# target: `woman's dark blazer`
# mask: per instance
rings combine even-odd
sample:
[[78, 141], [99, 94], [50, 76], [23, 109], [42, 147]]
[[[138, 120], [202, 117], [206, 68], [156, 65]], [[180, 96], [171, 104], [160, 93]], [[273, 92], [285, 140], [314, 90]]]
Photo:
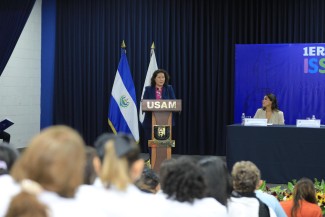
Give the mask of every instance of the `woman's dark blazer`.
[[[171, 85], [164, 85], [162, 95], [162, 99], [176, 99], [174, 92], [174, 91]], [[156, 91], [154, 86], [146, 86], [145, 89], [144, 96], [143, 94], [143, 99], [156, 99]], [[151, 112], [146, 112], [146, 114], [144, 120], [142, 124], [144, 128], [151, 128], [152, 120], [152, 116]], [[173, 119], [173, 126], [174, 124], [174, 117]]]

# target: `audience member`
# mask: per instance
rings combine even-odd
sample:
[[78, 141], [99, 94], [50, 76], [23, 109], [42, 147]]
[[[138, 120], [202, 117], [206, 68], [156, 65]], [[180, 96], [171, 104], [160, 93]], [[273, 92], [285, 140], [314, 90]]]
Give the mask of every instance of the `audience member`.
[[84, 184], [88, 185], [92, 185], [97, 177], [99, 172], [100, 164], [100, 160], [95, 149], [93, 147], [87, 146], [86, 147], [86, 162], [84, 174]]
[[8, 174], [11, 168], [18, 157], [19, 155], [17, 150], [12, 147], [7, 143], [1, 143], [0, 146], [0, 176], [6, 174]]
[[293, 194], [293, 199], [291, 200], [286, 201], [282, 201], [281, 204], [288, 217], [306, 217], [304, 216], [313, 217], [322, 217], [322, 212], [320, 208], [317, 204], [317, 200], [316, 200], [314, 184], [313, 183], [310, 179], [306, 178], [303, 178], [299, 180], [295, 186]]
[[7, 209], [10, 202], [12, 196], [18, 193], [19, 191], [18, 187], [15, 185], [13, 180], [9, 173], [11, 169], [18, 157], [19, 156], [18, 151], [6, 143], [1, 143], [0, 146], [0, 202], [0, 217], [3, 217]]
[[226, 206], [232, 190], [232, 186], [231, 179], [230, 175], [228, 171], [227, 166], [224, 160], [223, 160], [219, 157], [206, 157], [208, 158], [204, 158], [198, 162], [199, 166], [202, 168], [206, 182], [207, 186], [206, 196], [215, 198], [218, 201], [223, 205]]
[[[100, 172], [100, 179], [97, 179], [94, 184], [95, 186], [106, 190], [112, 198], [110, 199], [114, 202], [108, 204], [115, 204], [109, 207], [109, 216], [143, 216], [143, 210], [139, 208], [144, 206], [147, 213], [155, 213], [156, 217], [160, 215], [160, 213], [156, 211], [165, 206], [164, 205], [164, 201], [160, 201], [159, 198], [151, 194], [144, 193], [137, 188], [134, 184], [141, 176], [144, 166], [144, 161], [140, 157], [140, 150], [133, 137], [125, 134], [112, 135], [104, 134], [96, 141], [104, 141], [104, 145], [95, 144], [96, 148], [102, 147], [104, 148], [96, 150], [105, 150]], [[103, 156], [100, 153], [99, 156]], [[125, 206], [127, 203], [127, 209]]]
[[29, 180], [24, 180], [21, 184], [21, 190], [22, 192], [12, 198], [11, 202], [6, 215], [4, 216], [7, 217], [21, 217], [19, 216], [28, 217], [50, 217], [51, 215], [48, 206], [47, 206], [39, 201], [36, 196], [39, 195], [40, 191], [42, 191], [42, 188], [36, 183]]
[[[10, 197], [14, 196], [9, 208], [6, 216], [49, 216], [53, 217], [60, 216], [91, 216], [96, 210], [92, 210], [74, 198], [76, 190], [83, 180], [83, 173], [85, 162], [84, 142], [78, 133], [69, 127], [63, 126], [54, 126], [44, 130], [38, 135], [33, 138], [25, 151], [12, 168], [11, 174], [14, 180], [9, 186], [1, 186], [0, 195], [5, 195], [5, 197]], [[11, 186], [16, 186], [19, 192], [15, 197], [12, 191], [6, 189]], [[6, 212], [6, 210], [0, 210], [0, 215]], [[97, 213], [93, 216], [98, 216]]]
[[276, 216], [273, 210], [256, 197], [254, 192], [259, 182], [260, 178], [260, 172], [256, 165], [249, 161], [243, 161], [235, 163], [232, 170], [233, 188], [234, 190], [231, 197], [228, 201], [228, 217], [236, 217], [240, 216], [245, 217], [263, 217]]
[[4, 140], [3, 141], [3, 142], [10, 143], [10, 138], [11, 138], [10, 134], [4, 131], [0, 131], [0, 139]]
[[97, 138], [94, 144], [94, 147], [96, 150], [98, 158], [95, 158], [93, 162], [93, 165], [97, 175], [97, 177], [94, 181], [94, 184], [98, 186], [99, 184], [100, 186], [100, 179], [99, 177], [102, 166], [104, 160], [105, 154], [105, 146], [108, 141], [114, 139], [115, 135], [111, 133], [104, 133]]
[[160, 174], [162, 191], [168, 202], [167, 209], [163, 209], [164, 216], [185, 216], [189, 217], [194, 216], [227, 216], [226, 207], [213, 198], [204, 198], [206, 189], [206, 185], [203, 173], [200, 167], [189, 158], [185, 157], [182, 157], [178, 159], [161, 165], [161, 172]]
[[[105, 152], [100, 173], [100, 178], [101, 184], [104, 188], [109, 189], [113, 188], [122, 191], [127, 191], [130, 186], [137, 188], [131, 183], [133, 183], [140, 178], [143, 170], [144, 165], [144, 161], [140, 157], [140, 150], [134, 139], [130, 136], [125, 134], [120, 134], [118, 135], [111, 135], [112, 137], [108, 139], [104, 147]], [[99, 184], [95, 182], [95, 186]]]
[[273, 209], [277, 217], [287, 217], [287, 216], [279, 202], [277, 198], [270, 194], [266, 193], [261, 190], [259, 190], [260, 186], [264, 183], [262, 182], [264, 181], [260, 180], [258, 185], [255, 191], [256, 197], [259, 199], [269, 207]]
[[157, 193], [160, 189], [160, 185], [159, 178], [156, 174], [152, 169], [146, 167], [143, 171], [143, 172], [139, 180], [135, 183], [138, 188], [142, 191], [148, 193], [153, 193], [153, 194]]

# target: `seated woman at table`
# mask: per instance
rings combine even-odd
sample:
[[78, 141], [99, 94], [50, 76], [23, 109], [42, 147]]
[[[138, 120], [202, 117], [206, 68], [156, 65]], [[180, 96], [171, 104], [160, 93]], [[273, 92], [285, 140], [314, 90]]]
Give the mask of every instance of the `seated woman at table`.
[[278, 105], [277, 100], [275, 95], [271, 93], [265, 95], [262, 101], [262, 108], [259, 108], [256, 112], [254, 118], [266, 118], [268, 123], [272, 124], [283, 125], [284, 125], [284, 116], [283, 112], [278, 109]]

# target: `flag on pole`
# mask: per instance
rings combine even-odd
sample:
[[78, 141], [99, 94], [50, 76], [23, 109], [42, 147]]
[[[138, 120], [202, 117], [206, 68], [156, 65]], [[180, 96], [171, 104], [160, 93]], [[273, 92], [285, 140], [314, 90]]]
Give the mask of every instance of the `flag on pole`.
[[132, 78], [129, 66], [127, 59], [124, 41], [123, 42], [121, 52], [121, 57], [116, 74], [111, 94], [110, 101], [108, 119], [109, 124], [111, 128], [114, 133], [122, 132], [132, 134], [135, 140], [139, 141], [138, 119], [137, 112], [135, 87]]
[[[151, 56], [149, 65], [146, 76], [142, 92], [141, 99], [142, 101], [145, 90], [145, 87], [151, 85], [151, 78], [155, 70], [156, 71], [158, 68], [155, 53], [154, 49], [155, 49], [154, 43], [153, 41], [151, 48]], [[145, 116], [145, 113], [142, 112], [142, 109], [140, 105], [139, 118], [139, 119], [142, 124]]]

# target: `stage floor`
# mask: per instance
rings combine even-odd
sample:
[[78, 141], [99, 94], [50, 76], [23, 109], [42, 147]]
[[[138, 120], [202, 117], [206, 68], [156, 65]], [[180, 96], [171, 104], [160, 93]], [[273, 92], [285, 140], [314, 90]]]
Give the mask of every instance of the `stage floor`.
[[[175, 159], [180, 158], [178, 157], [185, 156], [190, 157], [197, 161], [207, 157], [213, 157], [210, 155], [184, 155], [172, 154], [172, 158]], [[142, 159], [146, 160], [145, 161], [149, 159], [149, 154], [147, 153], [141, 153], [140, 155]], [[217, 156], [220, 157], [225, 161], [226, 161], [226, 156]]]

